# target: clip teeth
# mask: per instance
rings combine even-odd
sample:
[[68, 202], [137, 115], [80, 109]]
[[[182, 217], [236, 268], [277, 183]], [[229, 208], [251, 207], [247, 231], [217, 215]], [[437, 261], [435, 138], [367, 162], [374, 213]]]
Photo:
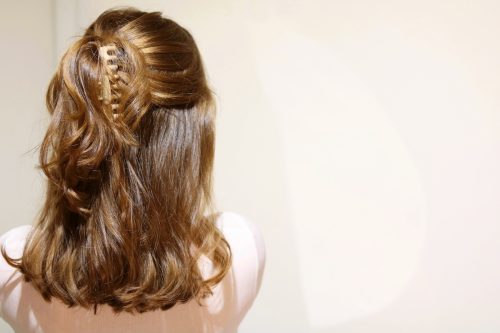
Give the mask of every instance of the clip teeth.
[[[105, 60], [107, 61], [111, 59], [116, 59], [116, 51], [117, 49], [115, 45], [104, 45], [106, 46], [101, 46], [99, 49], [99, 56]], [[111, 51], [112, 53], [109, 52]]]

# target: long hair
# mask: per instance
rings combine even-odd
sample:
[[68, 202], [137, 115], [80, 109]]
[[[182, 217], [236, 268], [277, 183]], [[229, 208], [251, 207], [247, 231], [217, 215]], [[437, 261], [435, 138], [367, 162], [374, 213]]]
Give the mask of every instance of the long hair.
[[[94, 307], [95, 314], [98, 304], [109, 304], [115, 313], [125, 311], [130, 313], [169, 309], [178, 302], [184, 303], [194, 298], [200, 303], [223, 278], [230, 268], [232, 258], [230, 246], [215, 223], [219, 215], [214, 206], [212, 188], [212, 174], [215, 139], [215, 103], [205, 75], [201, 56], [192, 36], [186, 29], [157, 12], [143, 12], [133, 8], [119, 8], [103, 12], [69, 48], [62, 58], [47, 90], [45, 102], [52, 119], [40, 147], [39, 167], [47, 177], [45, 201], [27, 238], [21, 258], [10, 258], [2, 245], [1, 252], [6, 261], [22, 273], [25, 281], [30, 282], [48, 302], [53, 296], [69, 306]], [[211, 260], [214, 274], [204, 279], [198, 263], [202, 256]]]

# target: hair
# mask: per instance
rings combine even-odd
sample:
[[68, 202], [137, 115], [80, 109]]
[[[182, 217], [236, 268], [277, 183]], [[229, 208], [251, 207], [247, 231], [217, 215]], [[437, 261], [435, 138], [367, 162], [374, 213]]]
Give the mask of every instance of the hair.
[[[163, 17], [160, 12], [143, 12], [130, 7], [104, 11], [69, 48], [61, 60], [46, 92], [46, 105], [51, 116], [49, 125], [40, 147], [38, 166], [47, 177], [44, 203], [26, 240], [21, 258], [14, 259], [8, 256], [3, 245], [1, 252], [7, 263], [19, 270], [48, 302], [53, 296], [69, 306], [94, 307], [95, 314], [98, 304], [109, 304], [115, 313], [125, 311], [130, 313], [169, 309], [178, 302], [184, 303], [195, 298], [200, 305], [203, 298], [213, 294], [212, 288], [219, 283], [230, 269], [232, 257], [231, 248], [215, 223], [221, 212], [216, 212], [212, 190], [212, 175], [215, 139], [215, 101], [207, 82], [201, 57], [192, 35], [173, 20]], [[204, 280], [198, 264], [202, 255], [211, 260], [214, 274]]]

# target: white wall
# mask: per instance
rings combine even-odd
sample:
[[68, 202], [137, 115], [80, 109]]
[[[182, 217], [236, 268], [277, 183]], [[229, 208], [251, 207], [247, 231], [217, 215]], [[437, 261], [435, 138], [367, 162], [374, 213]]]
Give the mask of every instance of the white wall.
[[[261, 293], [241, 326], [240, 333], [273, 332], [325, 333], [330, 332], [492, 332], [500, 330], [500, 204], [500, 38], [500, 3], [493, 1], [363, 1], [261, 1], [96, 1], [57, 0], [55, 4], [54, 55], [59, 56], [74, 35], [79, 34], [103, 10], [116, 5], [134, 5], [145, 10], [160, 10], [189, 29], [197, 40], [219, 102], [216, 167], [216, 194], [220, 208], [239, 212], [254, 220], [263, 229], [269, 255]], [[34, 37], [4, 57], [1, 66], [9, 74], [0, 81], [11, 123], [2, 123], [3, 151], [9, 154], [2, 165], [5, 185], [1, 193], [4, 211], [8, 213], [3, 230], [31, 219], [38, 192], [32, 157], [20, 157], [37, 136], [33, 130], [43, 107], [41, 97], [50, 64], [47, 46], [51, 44], [48, 1], [30, 1], [33, 18], [24, 29]], [[24, 74], [38, 72], [27, 93], [20, 93], [18, 87], [27, 83], [9, 63], [15, 61]], [[18, 19], [2, 10], [2, 26], [2, 45], [12, 36], [4, 31]], [[26, 58], [25, 48], [33, 48], [37, 57]]]
[[[3, 216], [0, 226], [0, 234], [13, 227], [23, 224], [31, 224], [41, 204], [42, 194], [42, 177], [33, 169], [38, 160], [36, 147], [42, 138], [48, 118], [44, 103], [45, 90], [54, 68], [52, 4], [50, 0], [26, 0], [22, 1], [1, 1], [0, 6], [0, 43], [1, 47], [0, 64], [0, 94], [1, 98], [0, 147], [2, 154], [0, 172], [2, 185], [0, 193], [0, 206]], [[0, 332], [13, 332], [4, 321], [0, 319]]]

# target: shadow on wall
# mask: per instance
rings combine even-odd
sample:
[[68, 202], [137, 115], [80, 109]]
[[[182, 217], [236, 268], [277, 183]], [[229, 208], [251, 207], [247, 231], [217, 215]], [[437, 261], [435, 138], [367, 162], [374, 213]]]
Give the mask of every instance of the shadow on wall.
[[[216, 163], [215, 172], [217, 200], [221, 207], [239, 212], [251, 219], [262, 229], [266, 244], [267, 260], [261, 290], [252, 307], [240, 326], [239, 333], [271, 332], [304, 333], [309, 331], [301, 278], [297, 241], [290, 198], [290, 189], [286, 173], [282, 124], [270, 101], [260, 76], [251, 27], [248, 14], [250, 9], [240, 4], [228, 3], [224, 9], [228, 15], [220, 15], [221, 8], [207, 8], [207, 12], [214, 11], [213, 15], [204, 15], [207, 21], [194, 22], [191, 26], [204, 56], [209, 77], [217, 95], [218, 108]], [[227, 48], [237, 39], [237, 46]], [[205, 26], [211, 26], [208, 32]]]

